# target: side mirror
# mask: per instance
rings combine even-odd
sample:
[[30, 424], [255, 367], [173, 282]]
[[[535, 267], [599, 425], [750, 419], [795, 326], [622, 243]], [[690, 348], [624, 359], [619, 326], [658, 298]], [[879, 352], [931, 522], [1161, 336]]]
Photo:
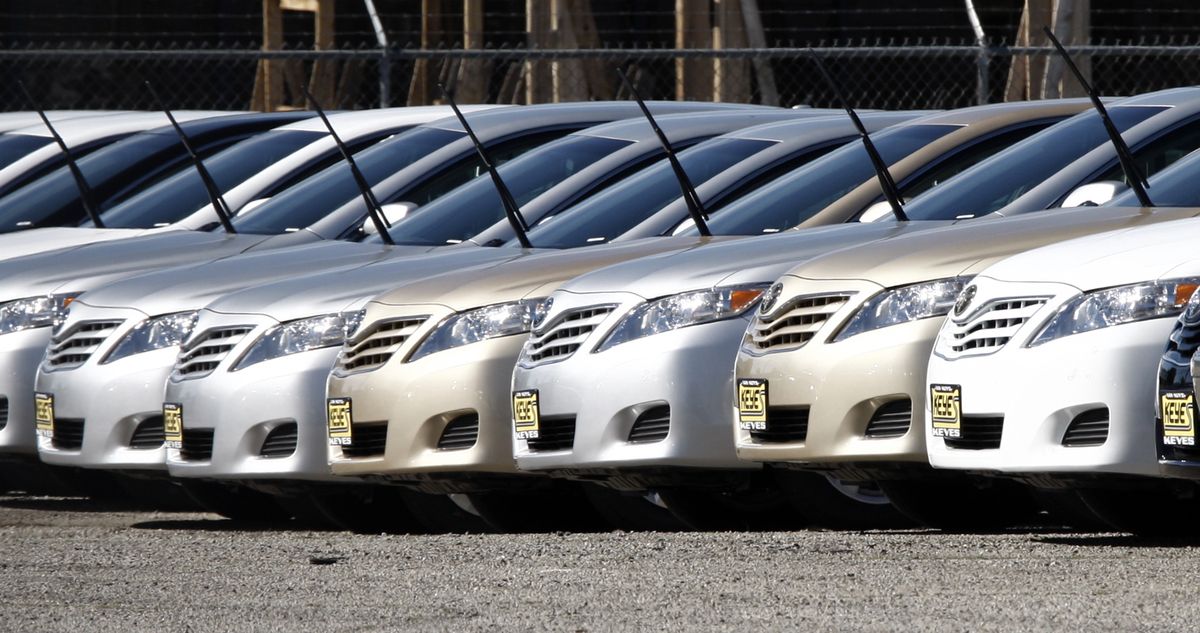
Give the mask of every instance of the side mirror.
[[[396, 202], [396, 203], [381, 204], [381, 209], [388, 225], [392, 225], [403, 219], [420, 205], [410, 202]], [[375, 224], [369, 218], [362, 224], [362, 230], [365, 234], [370, 235], [376, 233]]]
[[[858, 221], [862, 223], [868, 223], [877, 221], [886, 218], [894, 218], [891, 206], [887, 200], [883, 200], [870, 205], [859, 217]], [[907, 202], [907, 200], [902, 200], [902, 202]]]
[[249, 212], [267, 202], [272, 198], [269, 197], [252, 200], [248, 202], [238, 209], [234, 211], [234, 216], [240, 216]]
[[1098, 181], [1083, 185], [1070, 192], [1061, 205], [1064, 208], [1087, 206], [1099, 206], [1111, 200], [1118, 194], [1128, 188], [1122, 181]]

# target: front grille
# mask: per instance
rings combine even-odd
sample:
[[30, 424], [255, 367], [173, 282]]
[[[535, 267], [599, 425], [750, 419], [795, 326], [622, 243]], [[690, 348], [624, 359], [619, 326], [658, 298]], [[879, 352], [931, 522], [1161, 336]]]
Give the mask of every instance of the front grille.
[[180, 451], [180, 458], [186, 461], [205, 461], [211, 459], [213, 448], [214, 429], [190, 429], [184, 428], [182, 432], [182, 439]]
[[670, 425], [670, 407], [666, 404], [649, 409], [638, 416], [629, 433], [627, 442], [656, 442], [664, 440], [668, 436]]
[[1062, 440], [1062, 445], [1070, 447], [1099, 446], [1105, 443], [1108, 435], [1109, 423], [1109, 413], [1106, 407], [1087, 411], [1075, 417], [1067, 427]]
[[523, 361], [528, 367], [543, 363], [563, 360], [571, 356], [616, 307], [614, 304], [585, 307], [565, 312], [552, 320], [529, 337], [523, 351]]
[[479, 416], [475, 412], [454, 418], [446, 425], [437, 443], [437, 448], [444, 450], [458, 450], [470, 448], [476, 444], [479, 432]]
[[957, 438], [943, 438], [947, 447], [958, 449], [973, 450], [998, 449], [1000, 445], [1004, 419], [1003, 416], [973, 416], [963, 415], [961, 421], [960, 430], [961, 436]]
[[747, 331], [747, 346], [761, 351], [799, 348], [809, 342], [834, 313], [846, 303], [850, 295], [845, 293], [838, 294], [805, 296], [791, 300], [776, 316], [757, 315]]
[[160, 415], [148, 417], [136, 426], [129, 442], [130, 447], [136, 449], [158, 449], [162, 447], [165, 440], [164, 425], [164, 418]]
[[341, 447], [343, 456], [353, 458], [361, 458], [379, 456], [384, 454], [386, 449], [387, 427], [387, 422], [377, 423], [352, 423], [351, 428], [352, 443]]
[[387, 320], [372, 323], [345, 344], [337, 360], [336, 371], [342, 374], [371, 371], [384, 365], [417, 330], [428, 319], [428, 315]]
[[538, 438], [526, 440], [528, 449], [532, 451], [557, 451], [572, 449], [574, 440], [576, 420], [575, 416], [560, 416], [558, 417], [544, 417], [539, 421]]
[[0, 429], [5, 428], [8, 422], [9, 416], [9, 403], [7, 397], [0, 397]]
[[949, 320], [945, 331], [939, 339], [939, 351], [942, 356], [949, 358], [993, 353], [1002, 348], [1029, 319], [1033, 317], [1047, 301], [1046, 297], [1001, 298], [986, 304], [974, 312], [964, 321]]
[[182, 347], [173, 372], [175, 376], [181, 379], [197, 379], [208, 375], [217, 368], [229, 353], [255, 327], [250, 325], [238, 325], [213, 328], [206, 330], [186, 341]]
[[296, 422], [289, 422], [278, 425], [267, 434], [260, 449], [259, 455], [263, 457], [288, 457], [295, 453], [298, 441], [298, 427]]
[[84, 419], [62, 418], [55, 418], [52, 437], [52, 444], [55, 448], [71, 450], [82, 448], [84, 433]]
[[93, 320], [76, 323], [53, 335], [46, 351], [45, 366], [53, 370], [69, 369], [77, 367], [85, 363], [114, 331], [122, 324], [124, 320]]
[[769, 443], [802, 442], [806, 439], [809, 415], [809, 409], [806, 405], [802, 407], [767, 407], [766, 430], [751, 430], [750, 434], [753, 439], [760, 442]]
[[889, 438], [900, 437], [906, 434], [911, 426], [912, 416], [912, 405], [911, 400], [905, 399], [886, 403], [877, 409], [868, 423], [865, 432], [866, 437], [873, 438]]

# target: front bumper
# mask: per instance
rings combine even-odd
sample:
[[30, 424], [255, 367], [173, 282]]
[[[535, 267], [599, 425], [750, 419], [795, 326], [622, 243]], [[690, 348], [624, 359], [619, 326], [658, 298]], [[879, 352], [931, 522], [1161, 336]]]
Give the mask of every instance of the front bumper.
[[[928, 383], [961, 385], [961, 413], [965, 419], [1002, 419], [999, 448], [969, 449], [948, 447], [946, 439], [932, 437], [932, 420], [928, 405], [924, 413], [930, 463], [937, 468], [1039, 475], [1056, 473], [1089, 476], [1094, 474], [1159, 476], [1155, 442], [1156, 367], [1174, 319], [1163, 318], [1115, 326], [1065, 337], [1030, 348], [1022, 346], [1036, 327], [1026, 327], [1024, 336], [1012, 340], [996, 353], [950, 360], [934, 354], [929, 362]], [[1087, 412], [1097, 415], [1107, 409], [1107, 436], [1101, 445], [1065, 445], [1068, 426]], [[1041, 314], [1052, 314], [1063, 301], [1053, 301]], [[1031, 324], [1039, 327], [1046, 317]]]
[[36, 455], [38, 443], [36, 433], [34, 410], [34, 386], [37, 369], [50, 339], [50, 327], [31, 329], [0, 335], [0, 405], [5, 405], [6, 415], [0, 417], [0, 452], [5, 453]]
[[[821, 334], [806, 345], [794, 350], [756, 355], [742, 351], [737, 355], [736, 377], [768, 380], [768, 407], [808, 408], [808, 427], [803, 439], [792, 441], [770, 441], [738, 427], [736, 406], [730, 413], [736, 439], [737, 456], [745, 461], [810, 463], [818, 468], [833, 468], [839, 465], [883, 466], [887, 464], [927, 464], [926, 447], [919, 418], [913, 425], [910, 412], [908, 430], [879, 433], [870, 424], [884, 405], [903, 411], [903, 401], [909, 401], [909, 411], [918, 413], [925, 408], [925, 369], [942, 317], [928, 318], [869, 331], [835, 343], [828, 343]], [[825, 329], [834, 332], [842, 319]]]
[[[532, 448], [524, 438], [515, 440], [515, 455], [519, 469], [597, 480], [664, 469], [710, 469], [757, 470], [757, 466], [737, 461], [731, 442], [726, 412], [734, 394], [730, 362], [744, 333], [748, 316], [676, 329], [620, 344], [597, 354], [590, 351], [635, 304], [625, 300], [586, 342], [566, 360], [515, 369], [512, 390], [538, 389], [539, 414], [542, 419], [575, 419], [573, 445], [561, 450]], [[666, 434], [639, 435], [634, 426], [642, 416], [668, 420]], [[560, 300], [584, 301], [589, 304], [610, 303], [625, 297], [559, 294]]]
[[[448, 474], [492, 474], [505, 476], [517, 474], [512, 455], [509, 394], [512, 370], [526, 335], [518, 335], [494, 338], [437, 352], [412, 362], [401, 362], [450, 311], [443, 306], [404, 306], [404, 313], [430, 315], [385, 364], [373, 370], [342, 375], [336, 372], [329, 376], [328, 397], [352, 399], [352, 432], [359, 437], [361, 429], [386, 424], [386, 435], [381, 451], [359, 456], [349, 454], [339, 445], [328, 446], [328, 462], [335, 475], [374, 476], [402, 480], [425, 480]], [[449, 424], [475, 415], [478, 422], [474, 444], [459, 448], [438, 448]], [[369, 312], [359, 332], [369, 329], [374, 321], [385, 318], [382, 308]], [[388, 314], [398, 314], [395, 306], [387, 306]]]
[[[172, 476], [184, 478], [343, 481], [330, 473], [327, 458], [324, 394], [329, 374], [340, 348], [332, 347], [293, 354], [257, 363], [236, 371], [229, 371], [229, 366], [267, 329], [275, 325], [276, 321], [245, 315], [221, 315], [222, 320], [238, 324], [260, 322], [212, 373], [199, 378], [184, 379], [174, 376], [167, 383], [164, 401], [181, 405], [185, 442], [192, 432], [211, 433], [211, 454], [206, 457], [188, 453], [187, 459], [178, 448], [167, 448], [166, 466]], [[292, 436], [288, 428], [295, 428], [291, 453], [287, 452]]]

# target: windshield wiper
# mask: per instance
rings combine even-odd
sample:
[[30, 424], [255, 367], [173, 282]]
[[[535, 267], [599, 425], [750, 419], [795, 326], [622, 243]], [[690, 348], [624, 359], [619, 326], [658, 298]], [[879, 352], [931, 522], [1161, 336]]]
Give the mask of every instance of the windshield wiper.
[[[94, 201], [94, 194], [78, 166], [76, 161], [66, 143], [53, 126], [43, 110], [35, 106], [35, 110], [59, 147], [64, 156], [69, 170], [72, 175], [80, 194], [81, 204], [96, 228], [106, 228], [100, 217]], [[33, 105], [34, 100], [22, 81], [16, 81], [29, 102]]]

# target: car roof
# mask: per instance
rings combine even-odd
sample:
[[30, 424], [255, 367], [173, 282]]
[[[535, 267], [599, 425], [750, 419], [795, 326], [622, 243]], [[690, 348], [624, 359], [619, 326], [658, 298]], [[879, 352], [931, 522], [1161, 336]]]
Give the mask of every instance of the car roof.
[[[529, 119], [535, 116], [544, 127], [558, 124], [576, 124], [590, 120], [607, 123], [615, 120], [642, 116], [638, 104], [633, 101], [596, 101], [550, 104], [540, 104], [490, 110], [473, 113], [467, 120], [473, 128], [487, 127], [500, 136], [509, 132], [529, 129]], [[647, 106], [655, 115], [688, 112], [756, 109], [783, 110], [779, 108], [739, 104], [699, 102], [648, 101]], [[461, 132], [463, 128], [455, 116], [427, 124], [423, 126]]]
[[[68, 144], [78, 143], [119, 134], [147, 130], [169, 124], [163, 112], [134, 112], [72, 118], [54, 124], [55, 129]], [[180, 110], [171, 112], [180, 123], [192, 120], [234, 114], [229, 111]], [[47, 128], [40, 122], [7, 133], [46, 137], [51, 136]]]
[[[407, 124], [418, 125], [442, 119], [453, 114], [449, 106], [414, 106], [328, 113], [328, 118], [330, 122], [339, 133], [349, 134], [372, 130], [382, 127]], [[319, 118], [312, 118], [282, 126], [276, 129], [319, 132], [323, 133], [328, 130]], [[514, 107], [506, 105], [473, 104], [458, 106], [463, 113], [478, 112], [493, 109]]]

